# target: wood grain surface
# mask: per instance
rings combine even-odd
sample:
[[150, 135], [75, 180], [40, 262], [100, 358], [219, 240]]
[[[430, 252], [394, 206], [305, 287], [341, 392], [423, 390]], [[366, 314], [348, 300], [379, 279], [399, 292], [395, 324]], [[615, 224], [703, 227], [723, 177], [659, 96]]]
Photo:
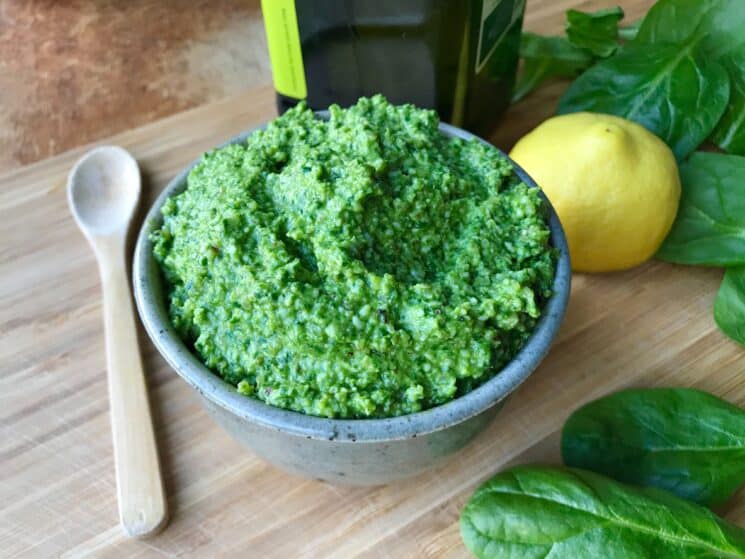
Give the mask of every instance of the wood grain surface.
[[[558, 433], [569, 412], [588, 400], [627, 386], [695, 386], [745, 407], [745, 352], [718, 331], [710, 314], [721, 270], [680, 267], [654, 262], [625, 273], [575, 276], [567, 317], [550, 355], [513, 397], [494, 422], [477, 440], [444, 467], [415, 479], [377, 488], [341, 488], [288, 475], [265, 463], [235, 443], [207, 417], [194, 393], [161, 359], [141, 331], [141, 342], [172, 522], [159, 536], [143, 541], [127, 539], [118, 524], [106, 384], [101, 294], [94, 256], [68, 214], [64, 190], [66, 174], [86, 146], [0, 176], [0, 557], [340, 557], [468, 557], [459, 537], [457, 521], [460, 508], [479, 483], [512, 463], [559, 462]], [[143, 168], [145, 207], [179, 169], [210, 147], [274, 115], [273, 91], [265, 86], [107, 139], [132, 151]], [[493, 140], [503, 148], [554, 111], [563, 83], [550, 85], [511, 109]], [[596, 2], [530, 2], [530, 27], [544, 31], [559, 30], [563, 10], [570, 5], [592, 8], [608, 4]], [[745, 526], [745, 491], [720, 512], [733, 521]], [[651, 1], [623, 3], [631, 18], [641, 13]]]

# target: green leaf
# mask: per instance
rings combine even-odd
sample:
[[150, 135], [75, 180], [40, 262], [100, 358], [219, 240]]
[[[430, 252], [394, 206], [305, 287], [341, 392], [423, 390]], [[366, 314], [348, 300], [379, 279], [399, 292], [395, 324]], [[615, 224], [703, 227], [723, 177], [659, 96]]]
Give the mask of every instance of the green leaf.
[[741, 155], [745, 155], [745, 47], [725, 58], [722, 62], [728, 72], [730, 79], [730, 96], [728, 106], [722, 118], [713, 133], [712, 140], [720, 147], [730, 153]]
[[[745, 481], [745, 411], [707, 393], [692, 389], [638, 389], [622, 391], [594, 401], [574, 412], [564, 425], [562, 436], [562, 455], [566, 465], [592, 470], [624, 482], [666, 489], [685, 499], [708, 505], [724, 503]], [[740, 291], [740, 324], [745, 327], [745, 291]], [[740, 287], [745, 287], [744, 276]]]
[[512, 102], [520, 100], [533, 90], [546, 79], [553, 77], [574, 77], [592, 64], [593, 58], [588, 52], [573, 45], [564, 37], [542, 36], [531, 33], [523, 33], [520, 48], [520, 55], [523, 60], [523, 67], [513, 93]]
[[658, 258], [670, 262], [689, 265], [732, 266], [745, 264], [745, 157], [703, 152], [698, 152], [680, 166], [682, 192], [679, 210], [671, 230], [657, 254]]
[[636, 38], [640, 27], [642, 23], [643, 19], [639, 19], [629, 24], [624, 26], [620, 26], [618, 30], [618, 37], [625, 41], [631, 41]]
[[728, 102], [729, 88], [727, 73], [720, 64], [707, 60], [696, 48], [694, 43], [683, 45], [649, 45], [637, 46], [632, 43], [622, 48], [616, 55], [593, 66], [573, 83], [560, 101], [559, 114], [586, 111], [613, 114], [638, 122], [657, 135], [669, 145], [679, 159], [683, 159], [707, 138], [723, 114]]
[[480, 487], [469, 500], [461, 514], [461, 534], [466, 545], [478, 559], [540, 558], [563, 559], [647, 559], [651, 557], [668, 558], [745, 558], [745, 530], [719, 518], [707, 509], [660, 490], [633, 488], [591, 472], [575, 469], [536, 466], [515, 468], [498, 475]]
[[640, 44], [661, 43], [674, 43], [681, 44], [692, 39], [701, 41], [704, 52], [709, 56], [717, 58], [745, 45], [745, 6], [742, 0], [659, 0], [649, 11], [645, 17], [635, 41]]
[[745, 345], [745, 267], [727, 268], [714, 305], [714, 318], [720, 329], [728, 336], [739, 343]]
[[608, 57], [618, 49], [618, 23], [625, 16], [621, 6], [594, 12], [583, 12], [571, 9], [566, 12], [567, 23], [565, 27], [567, 36], [570, 42], [578, 47], [586, 49], [595, 55], [602, 58]]

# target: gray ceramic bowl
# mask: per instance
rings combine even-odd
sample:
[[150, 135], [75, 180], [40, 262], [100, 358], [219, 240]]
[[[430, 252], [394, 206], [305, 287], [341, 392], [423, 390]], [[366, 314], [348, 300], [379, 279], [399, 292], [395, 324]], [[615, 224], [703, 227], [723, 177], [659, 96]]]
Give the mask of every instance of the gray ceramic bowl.
[[[133, 267], [135, 297], [142, 321], [155, 346], [181, 377], [199, 393], [209, 414], [235, 438], [263, 458], [281, 468], [300, 475], [346, 485], [377, 485], [418, 474], [441, 463], [462, 448], [492, 420], [509, 395], [530, 375], [547, 353], [563, 319], [569, 295], [571, 275], [567, 244], [564, 233], [554, 210], [550, 208], [551, 243], [559, 251], [559, 256], [552, 297], [547, 303], [535, 331], [515, 358], [495, 376], [477, 389], [448, 403], [422, 412], [387, 419], [337, 420], [315, 417], [270, 406], [258, 400], [244, 396], [207, 369], [180, 339], [169, 321], [160, 271], [153, 257], [149, 234], [162, 223], [160, 209], [167, 197], [185, 190], [188, 172], [196, 161], [170, 182], [149, 211], [138, 236]], [[442, 123], [440, 129], [444, 135], [485, 142], [469, 133]], [[516, 171], [520, 178], [532, 187], [536, 185], [525, 172], [516, 165]], [[243, 141], [253, 130], [234, 138], [224, 145]]]

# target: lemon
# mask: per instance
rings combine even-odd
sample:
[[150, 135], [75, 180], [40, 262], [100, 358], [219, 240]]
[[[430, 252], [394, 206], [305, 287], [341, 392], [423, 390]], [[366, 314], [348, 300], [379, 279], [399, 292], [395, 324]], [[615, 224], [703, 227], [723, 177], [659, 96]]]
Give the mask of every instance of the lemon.
[[539, 184], [556, 210], [567, 236], [573, 269], [577, 271], [598, 272], [626, 269], [643, 263], [655, 253], [669, 231], [676, 215], [681, 191], [678, 169], [674, 155], [664, 142], [641, 126], [625, 119], [605, 114], [576, 113], [550, 118], [520, 140], [509, 155]]

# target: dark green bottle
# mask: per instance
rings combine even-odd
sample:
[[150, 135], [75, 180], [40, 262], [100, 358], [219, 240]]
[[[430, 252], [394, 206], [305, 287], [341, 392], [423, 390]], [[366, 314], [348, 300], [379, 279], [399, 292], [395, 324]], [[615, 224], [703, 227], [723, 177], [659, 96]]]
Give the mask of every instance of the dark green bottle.
[[324, 109], [334, 102], [348, 107], [360, 97], [381, 93], [394, 103], [410, 102], [422, 107], [436, 109], [443, 120], [484, 135], [493, 131], [498, 117], [508, 105], [515, 78], [525, 0], [262, 0], [262, 5], [279, 111], [283, 112], [304, 98], [312, 109]]

